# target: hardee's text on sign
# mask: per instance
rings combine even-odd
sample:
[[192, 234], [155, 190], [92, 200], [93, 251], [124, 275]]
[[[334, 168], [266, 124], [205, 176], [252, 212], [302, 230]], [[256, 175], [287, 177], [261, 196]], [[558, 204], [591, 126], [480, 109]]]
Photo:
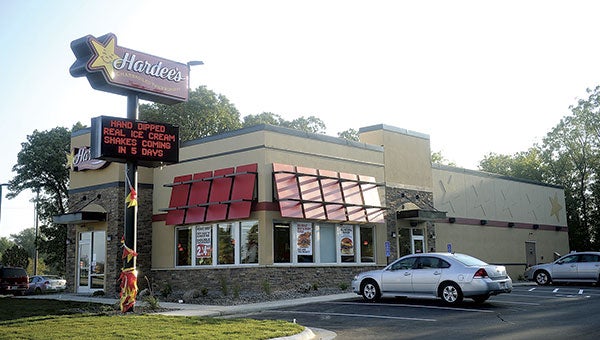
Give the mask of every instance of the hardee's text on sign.
[[178, 127], [168, 124], [126, 119], [114, 117], [101, 116], [92, 119], [92, 140], [91, 144], [92, 154], [94, 158], [120, 162], [125, 162], [129, 160], [136, 160], [139, 165], [150, 167], [155, 167], [167, 164], [177, 163], [179, 159], [179, 138]]

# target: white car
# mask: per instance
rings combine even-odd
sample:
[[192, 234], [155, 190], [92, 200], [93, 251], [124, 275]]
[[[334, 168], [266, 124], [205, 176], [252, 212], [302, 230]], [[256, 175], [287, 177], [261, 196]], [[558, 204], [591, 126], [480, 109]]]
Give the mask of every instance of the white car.
[[527, 268], [523, 276], [528, 280], [534, 281], [539, 285], [547, 285], [553, 282], [579, 282], [600, 283], [600, 252], [575, 252], [559, 257], [556, 261], [550, 263], [535, 265]]
[[470, 298], [479, 304], [485, 301], [491, 296], [512, 291], [512, 282], [504, 266], [491, 265], [469, 255], [453, 253], [421, 253], [402, 257], [381, 270], [370, 271], [361, 273], [355, 276], [352, 282], [353, 291], [368, 301], [374, 301], [383, 296], [400, 297], [441, 298], [446, 304], [458, 304], [465, 298]]
[[66, 290], [66, 280], [59, 276], [55, 275], [39, 275], [30, 277], [29, 282], [29, 287], [28, 292], [34, 294], [38, 294], [50, 292], [60, 292]]

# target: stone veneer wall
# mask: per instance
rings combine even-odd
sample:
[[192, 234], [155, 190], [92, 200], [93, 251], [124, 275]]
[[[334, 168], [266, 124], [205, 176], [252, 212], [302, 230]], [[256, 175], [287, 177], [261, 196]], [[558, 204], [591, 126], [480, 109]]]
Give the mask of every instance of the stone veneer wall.
[[[125, 195], [124, 184], [120, 182], [118, 186], [82, 192], [72, 193], [69, 198], [71, 212], [79, 207], [100, 195], [93, 203], [100, 205], [107, 211], [107, 223], [106, 234], [107, 238], [106, 247], [105, 286], [105, 294], [109, 296], [119, 293], [119, 276], [123, 265], [121, 241], [124, 231], [124, 217]], [[138, 190], [137, 247], [137, 254], [138, 284], [142, 287], [146, 285], [144, 275], [149, 276], [151, 265], [152, 235], [152, 197], [153, 191], [150, 186], [139, 185]], [[67, 237], [71, 241], [67, 246], [66, 276], [69, 283], [69, 289], [72, 293], [76, 291], [77, 260], [76, 256], [77, 238], [77, 232], [76, 225], [68, 225]]]
[[[392, 231], [396, 231], [397, 220], [396, 219], [396, 211], [403, 210], [402, 206], [407, 203], [413, 203], [423, 209], [433, 210], [433, 193], [431, 192], [392, 187], [386, 186], [385, 192], [386, 194], [386, 203], [389, 210], [385, 217], [387, 228], [387, 238], [390, 242], [391, 248], [391, 260], [410, 253], [411, 248], [410, 241], [410, 232], [407, 233], [400, 230], [397, 237], [401, 237], [400, 249], [396, 249], [396, 244], [395, 240], [391, 238]], [[435, 251], [435, 224], [428, 222], [425, 230], [427, 239], [428, 251]]]
[[346, 284], [350, 292], [352, 279], [357, 273], [367, 270], [372, 270], [381, 267], [373, 267], [355, 266], [351, 267], [333, 266], [301, 267], [283, 266], [254, 266], [243, 268], [238, 267], [232, 268], [156, 270], [152, 271], [152, 284], [155, 292], [159, 292], [168, 286], [172, 289], [173, 293], [184, 293], [189, 290], [196, 289], [201, 290], [205, 288], [211, 293], [222, 293], [222, 288], [225, 284], [230, 294], [237, 288], [240, 294], [249, 293], [260, 293], [265, 292], [267, 286], [271, 292], [279, 291], [298, 290], [307, 284], [321, 288], [340, 288], [342, 284]]

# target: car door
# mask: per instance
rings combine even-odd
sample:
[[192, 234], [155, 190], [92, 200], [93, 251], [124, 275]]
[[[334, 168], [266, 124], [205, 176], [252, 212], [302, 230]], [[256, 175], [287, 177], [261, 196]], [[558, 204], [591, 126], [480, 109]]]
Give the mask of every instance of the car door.
[[425, 256], [421, 256], [415, 265], [412, 274], [412, 282], [413, 292], [416, 294], [431, 295], [435, 296], [437, 292], [437, 288], [442, 275], [443, 265], [445, 262], [435, 257]]
[[416, 257], [410, 257], [408, 258], [402, 259], [394, 263], [382, 273], [381, 282], [382, 287], [381, 288], [382, 293], [412, 293], [412, 279], [413, 267], [416, 261]]
[[579, 255], [573, 254], [564, 257], [555, 262], [552, 266], [552, 271], [551, 275], [553, 279], [557, 280], [561, 280], [578, 279], [577, 269], [578, 265]]
[[598, 280], [600, 268], [600, 260], [598, 255], [592, 254], [581, 254], [579, 258], [578, 267], [578, 278], [582, 280], [591, 280], [595, 281]]

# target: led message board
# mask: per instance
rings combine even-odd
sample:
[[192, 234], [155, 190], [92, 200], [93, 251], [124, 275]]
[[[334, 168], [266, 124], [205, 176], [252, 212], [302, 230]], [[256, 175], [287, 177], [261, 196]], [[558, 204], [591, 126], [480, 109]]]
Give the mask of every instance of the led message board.
[[70, 72], [73, 77], [79, 77], [86, 76], [90, 84], [94, 89], [123, 95], [128, 95], [132, 93], [138, 94], [138, 98], [165, 104], [173, 104], [188, 100], [188, 86], [189, 66], [185, 64], [172, 61], [116, 45], [118, 40], [114, 34], [110, 33], [97, 38], [88, 35], [71, 42], [71, 48], [77, 59], [70, 68]]
[[157, 123], [106, 116], [92, 118], [91, 137], [91, 157], [116, 162], [125, 162], [133, 160], [142, 166], [153, 167], [176, 163], [179, 161], [179, 127], [164, 123]]

